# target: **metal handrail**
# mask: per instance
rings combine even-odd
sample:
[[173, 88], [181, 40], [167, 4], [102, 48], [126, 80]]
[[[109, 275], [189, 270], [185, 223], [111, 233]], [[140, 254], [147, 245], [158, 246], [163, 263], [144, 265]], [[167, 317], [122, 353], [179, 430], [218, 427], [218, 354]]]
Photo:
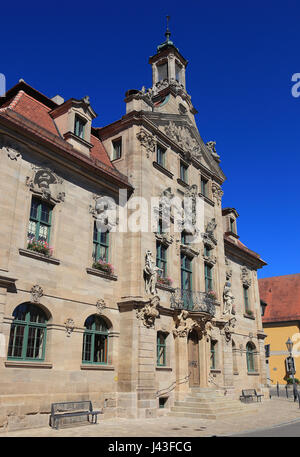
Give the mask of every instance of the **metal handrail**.
[[[182, 380], [176, 380], [168, 387], [164, 389], [162, 389], [156, 392], [156, 397], [159, 397], [164, 394], [168, 393], [175, 389], [176, 385], [184, 383], [188, 381], [191, 375], [191, 370], [188, 375], [181, 379], [184, 379]], [[161, 392], [163, 392], [165, 393], [161, 394]], [[163, 391], [167, 391], [165, 392]]]

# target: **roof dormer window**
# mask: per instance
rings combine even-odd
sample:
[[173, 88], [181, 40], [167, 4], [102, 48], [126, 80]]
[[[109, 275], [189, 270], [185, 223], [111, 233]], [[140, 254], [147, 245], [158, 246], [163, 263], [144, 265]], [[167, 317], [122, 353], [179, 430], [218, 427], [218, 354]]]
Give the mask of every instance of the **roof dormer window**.
[[75, 115], [74, 130], [74, 134], [79, 137], [83, 139], [84, 138], [84, 134], [85, 126], [86, 122], [80, 117], [81, 116]]

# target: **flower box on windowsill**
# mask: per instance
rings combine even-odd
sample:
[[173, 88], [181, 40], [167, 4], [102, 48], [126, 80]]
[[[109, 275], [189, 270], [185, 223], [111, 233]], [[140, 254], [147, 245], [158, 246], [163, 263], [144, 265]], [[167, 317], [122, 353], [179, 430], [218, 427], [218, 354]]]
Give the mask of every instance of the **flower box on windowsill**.
[[34, 259], [43, 261], [49, 263], [58, 265], [59, 263], [60, 265], [60, 260], [56, 258], [47, 256], [38, 252], [28, 249], [23, 249], [19, 248], [19, 254], [24, 256], [29, 257]]
[[90, 274], [101, 277], [107, 279], [116, 281], [118, 279], [116, 275], [110, 274], [105, 271], [101, 270], [102, 269], [90, 268], [86, 268], [86, 272], [89, 274]]
[[39, 240], [35, 240], [35, 238], [34, 238], [27, 240], [27, 249], [38, 253], [48, 257], [50, 257], [52, 256], [53, 250], [46, 241]]
[[214, 290], [209, 290], [207, 293], [207, 298], [211, 298], [210, 299], [215, 301], [217, 300], [217, 296], [216, 292], [212, 291]]
[[108, 262], [104, 261], [100, 259], [100, 260], [94, 262], [92, 266], [93, 269], [96, 269], [101, 271], [109, 275], [113, 275], [114, 271], [113, 265]]

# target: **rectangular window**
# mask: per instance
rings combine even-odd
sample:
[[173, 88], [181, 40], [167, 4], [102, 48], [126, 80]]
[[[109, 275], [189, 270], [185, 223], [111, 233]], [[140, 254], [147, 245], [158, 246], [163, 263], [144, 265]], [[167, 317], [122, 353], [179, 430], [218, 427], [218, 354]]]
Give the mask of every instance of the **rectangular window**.
[[230, 231], [233, 233], [235, 233], [235, 226], [234, 222], [235, 223], [234, 219], [230, 218]]
[[201, 194], [207, 197], [208, 195], [208, 180], [202, 177], [201, 178]]
[[211, 341], [211, 347], [210, 351], [211, 355], [210, 360], [210, 369], [216, 369], [216, 341]]
[[93, 258], [96, 263], [100, 259], [106, 262], [108, 262], [109, 254], [109, 233], [107, 230], [106, 232], [98, 231], [96, 221], [94, 222], [93, 243]]
[[156, 266], [162, 270], [158, 272], [158, 275], [165, 278], [167, 275], [167, 248], [162, 244], [158, 242], [157, 241], [156, 250]]
[[211, 253], [210, 255], [210, 251], [211, 251], [207, 245], [204, 245], [204, 256], [206, 257], [210, 257]]
[[207, 292], [211, 290], [213, 290], [213, 283], [212, 268], [211, 266], [205, 263], [205, 291]]
[[192, 260], [184, 254], [181, 254], [181, 289], [182, 299], [184, 304], [184, 308], [187, 309], [193, 309], [193, 304], [192, 281]]
[[249, 287], [243, 286], [243, 292], [244, 300], [245, 312], [250, 311], [249, 299], [248, 288]]
[[157, 337], [157, 366], [166, 366], [166, 337], [162, 332], [158, 332]]
[[187, 173], [188, 167], [182, 162], [180, 162], [180, 178], [183, 182], [187, 183], [188, 178], [187, 177]]
[[74, 131], [75, 135], [81, 138], [84, 138], [84, 133], [85, 123], [86, 123], [83, 119], [76, 115], [75, 114]]
[[113, 149], [112, 160], [115, 160], [121, 158], [122, 152], [122, 140], [120, 139], [116, 140], [115, 139], [112, 143]]
[[168, 79], [168, 65], [167, 63], [163, 63], [163, 64], [157, 66], [158, 77], [158, 81], [163, 81], [164, 79]]
[[176, 61], [175, 66], [175, 77], [176, 81], [179, 81], [177, 82], [182, 83], [182, 77], [181, 79], [182, 71], [182, 66], [178, 65]]
[[28, 239], [29, 241], [33, 239], [37, 241], [43, 241], [49, 243], [50, 239], [50, 235], [52, 212], [52, 206], [46, 203], [41, 201], [33, 196], [31, 204], [30, 216], [28, 232]]
[[157, 145], [157, 157], [156, 159], [157, 163], [163, 167], [165, 167], [166, 150], [159, 145]]

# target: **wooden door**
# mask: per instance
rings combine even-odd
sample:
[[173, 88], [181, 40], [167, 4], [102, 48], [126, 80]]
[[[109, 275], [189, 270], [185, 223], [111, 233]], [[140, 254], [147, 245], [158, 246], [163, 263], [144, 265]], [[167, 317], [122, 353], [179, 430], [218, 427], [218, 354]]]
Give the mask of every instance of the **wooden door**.
[[188, 335], [188, 363], [190, 376], [189, 379], [189, 383], [190, 387], [196, 386], [200, 386], [200, 378], [199, 355], [199, 341], [197, 332], [194, 330]]

